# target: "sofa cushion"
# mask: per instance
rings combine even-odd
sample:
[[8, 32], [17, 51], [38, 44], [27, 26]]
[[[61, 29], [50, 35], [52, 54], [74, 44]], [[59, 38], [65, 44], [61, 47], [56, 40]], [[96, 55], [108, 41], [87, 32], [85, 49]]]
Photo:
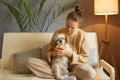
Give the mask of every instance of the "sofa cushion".
[[27, 73], [32, 73], [27, 67], [26, 65], [28, 58], [40, 58], [40, 48], [35, 48], [33, 49], [21, 52], [15, 53], [14, 56], [14, 66], [13, 73], [22, 73], [20, 74]]
[[[54, 79], [45, 79], [37, 77], [32, 74], [12, 74], [12, 72], [11, 71], [6, 69], [7, 70], [1, 71], [0, 72], [0, 80], [56, 80]], [[105, 74], [101, 68], [100, 69], [96, 69], [96, 76], [95, 80], [110, 80], [110, 78]]]
[[96, 53], [96, 49], [92, 48], [94, 49], [90, 49], [90, 51], [88, 61], [90, 65], [94, 68], [97, 68], [99, 66], [98, 55], [94, 53]]
[[88, 61], [91, 66], [95, 68], [99, 66], [99, 59], [98, 50], [97, 37], [95, 33], [88, 33], [90, 34], [86, 34], [87, 38], [88, 38], [88, 42], [90, 51], [89, 53], [89, 57]]
[[7, 69], [3, 71], [0, 71], [0, 80], [56, 80], [54, 79], [45, 79], [37, 77], [32, 74], [12, 74], [11, 70], [7, 70]]
[[41, 48], [41, 56], [40, 54], [41, 58], [41, 59], [46, 60], [47, 60], [47, 55], [46, 55], [49, 45], [50, 44], [47, 44], [42, 47]]
[[105, 73], [102, 68], [98, 68], [100, 69], [96, 68], [96, 75], [95, 80], [110, 80], [110, 77], [107, 75]]

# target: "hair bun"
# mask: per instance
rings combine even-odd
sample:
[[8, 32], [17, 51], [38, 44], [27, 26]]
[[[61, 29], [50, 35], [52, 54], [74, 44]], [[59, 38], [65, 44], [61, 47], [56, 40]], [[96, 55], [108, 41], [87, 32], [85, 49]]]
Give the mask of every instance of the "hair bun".
[[77, 12], [81, 17], [81, 13], [80, 6], [76, 6], [75, 8], [75, 12]]

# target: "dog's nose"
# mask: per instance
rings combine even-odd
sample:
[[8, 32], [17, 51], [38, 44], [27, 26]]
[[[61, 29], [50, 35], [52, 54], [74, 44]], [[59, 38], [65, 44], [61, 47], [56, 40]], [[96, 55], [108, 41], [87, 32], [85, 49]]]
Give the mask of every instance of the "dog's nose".
[[62, 40], [59, 40], [59, 43], [62, 43]]

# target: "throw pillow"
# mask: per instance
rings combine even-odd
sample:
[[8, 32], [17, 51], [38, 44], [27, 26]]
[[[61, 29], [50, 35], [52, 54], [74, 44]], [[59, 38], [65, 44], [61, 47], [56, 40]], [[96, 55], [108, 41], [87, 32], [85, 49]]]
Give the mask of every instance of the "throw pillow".
[[13, 73], [25, 74], [32, 73], [28, 68], [26, 65], [27, 63], [28, 58], [40, 58], [40, 48], [35, 48], [27, 51], [21, 52], [19, 52], [14, 54], [14, 68]]

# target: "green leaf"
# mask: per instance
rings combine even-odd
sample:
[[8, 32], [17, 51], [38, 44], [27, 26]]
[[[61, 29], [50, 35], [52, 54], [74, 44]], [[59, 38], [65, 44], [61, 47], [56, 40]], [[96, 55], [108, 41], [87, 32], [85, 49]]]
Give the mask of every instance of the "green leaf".
[[[16, 5], [14, 5], [8, 0], [0, 0], [0, 3], [3, 4], [7, 7], [14, 17], [21, 31], [21, 32], [25, 32], [28, 31], [26, 32], [40, 31], [40, 32], [44, 31], [48, 31], [49, 26], [60, 16], [66, 11], [74, 7], [78, 0], [64, 0], [65, 2], [64, 4], [63, 0], [41, 0], [39, 6], [39, 8], [36, 8], [36, 7], [32, 9], [31, 10], [31, 5], [29, 0], [28, 2], [25, 0], [14, 0], [14, 4]], [[47, 6], [47, 10], [46, 11], [44, 10]], [[59, 1], [60, 3], [57, 2]], [[57, 7], [56, 5], [57, 3]]]

